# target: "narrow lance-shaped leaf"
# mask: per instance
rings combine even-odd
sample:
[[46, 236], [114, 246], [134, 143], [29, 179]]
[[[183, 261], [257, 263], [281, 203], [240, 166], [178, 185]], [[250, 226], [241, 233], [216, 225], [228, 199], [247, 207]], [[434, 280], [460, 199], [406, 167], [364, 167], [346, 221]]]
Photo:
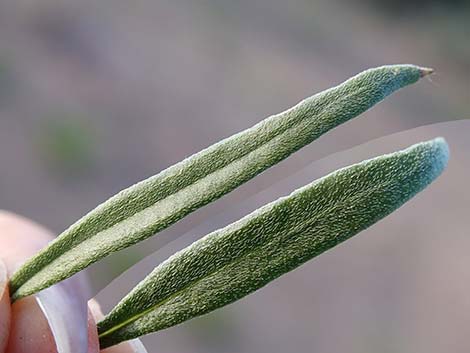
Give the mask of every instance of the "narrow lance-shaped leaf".
[[174, 255], [160, 265], [128, 294], [98, 325], [101, 348], [107, 347], [154, 331], [164, 329], [231, 303], [260, 288], [276, 278], [356, 234], [392, 212], [429, 184], [440, 174], [447, 164], [448, 150], [445, 141], [441, 138], [415, 145], [405, 150], [373, 159], [339, 170], [296, 191], [289, 196], [273, 202], [232, 224], [208, 235]]
[[368, 70], [333, 88], [306, 99], [287, 111], [270, 117], [251, 128], [226, 139], [194, 155], [150, 178], [122, 191], [86, 215], [65, 231], [46, 248], [30, 260], [13, 275], [10, 282], [12, 298], [17, 299], [36, 292], [70, 276], [111, 253], [132, 245], [171, 225], [196, 209], [220, 197], [285, 158], [331, 129], [363, 112], [399, 88], [415, 82], [432, 70], [409, 65], [393, 65]]

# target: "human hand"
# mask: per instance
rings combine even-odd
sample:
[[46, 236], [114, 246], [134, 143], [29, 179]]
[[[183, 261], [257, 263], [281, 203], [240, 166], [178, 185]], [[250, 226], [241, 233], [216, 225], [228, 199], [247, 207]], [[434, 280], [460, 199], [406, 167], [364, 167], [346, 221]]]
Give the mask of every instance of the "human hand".
[[[0, 211], [0, 353], [63, 353], [57, 351], [54, 336], [47, 320], [37, 301], [34, 296], [27, 297], [10, 304], [8, 285], [8, 278], [19, 265], [39, 250], [53, 238], [52, 234], [47, 230], [29, 220], [5, 211]], [[102, 315], [99, 305], [96, 301], [92, 300], [88, 302], [88, 353], [99, 353], [99, 344], [95, 320], [101, 319]], [[100, 351], [104, 353], [146, 353], [145, 349], [140, 342], [134, 340]], [[69, 311], [71, 321], [75, 316], [76, 308], [63, 308]], [[81, 295], [79, 291], [75, 291], [74, 295]], [[78, 286], [83, 286], [83, 283], [74, 283]]]

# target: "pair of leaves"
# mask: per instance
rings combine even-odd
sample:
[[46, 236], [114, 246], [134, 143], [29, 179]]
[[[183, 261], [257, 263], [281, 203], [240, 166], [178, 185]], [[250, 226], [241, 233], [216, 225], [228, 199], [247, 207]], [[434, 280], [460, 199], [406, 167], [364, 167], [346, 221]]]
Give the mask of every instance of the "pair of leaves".
[[[262, 208], [244, 219], [206, 237], [164, 263], [139, 285], [99, 324], [100, 338], [103, 347], [159, 329], [167, 327], [234, 301], [361, 230], [388, 214], [425, 186], [440, 173], [446, 161], [446, 150], [444, 141], [436, 140], [399, 153], [345, 169], [318, 181], [283, 199]], [[222, 196], [314, 140], [326, 132], [360, 114], [398, 89], [414, 82], [432, 71], [411, 65], [394, 65], [368, 70], [335, 87], [306, 99], [287, 111], [270, 117], [251, 128], [224, 140], [121, 192], [92, 211], [65, 231], [46, 248], [30, 260], [13, 275], [10, 285], [13, 300], [32, 294], [70, 276], [111, 253], [132, 245], [171, 225], [196, 209]]]

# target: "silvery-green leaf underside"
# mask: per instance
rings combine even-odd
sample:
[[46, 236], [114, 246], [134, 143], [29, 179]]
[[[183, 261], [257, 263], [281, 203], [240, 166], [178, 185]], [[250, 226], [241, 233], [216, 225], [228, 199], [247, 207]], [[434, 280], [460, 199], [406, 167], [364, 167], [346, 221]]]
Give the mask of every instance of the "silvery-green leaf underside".
[[174, 255], [160, 265], [130, 292], [98, 325], [100, 343], [103, 348], [152, 332], [164, 329], [231, 303], [262, 287], [274, 279], [358, 233], [394, 211], [437, 178], [446, 166], [448, 158], [448, 147], [442, 137], [434, 140], [417, 144], [404, 150], [365, 161], [339, 170], [261, 208], [231, 225], [213, 232]]

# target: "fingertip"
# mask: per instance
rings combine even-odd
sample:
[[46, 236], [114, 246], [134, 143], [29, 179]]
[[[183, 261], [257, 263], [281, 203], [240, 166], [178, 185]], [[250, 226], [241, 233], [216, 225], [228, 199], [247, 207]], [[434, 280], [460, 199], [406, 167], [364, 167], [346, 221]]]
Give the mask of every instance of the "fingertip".
[[88, 306], [94, 318], [95, 322], [97, 322], [103, 319], [104, 317], [100, 304], [98, 303], [96, 299], [90, 299], [88, 302]]

